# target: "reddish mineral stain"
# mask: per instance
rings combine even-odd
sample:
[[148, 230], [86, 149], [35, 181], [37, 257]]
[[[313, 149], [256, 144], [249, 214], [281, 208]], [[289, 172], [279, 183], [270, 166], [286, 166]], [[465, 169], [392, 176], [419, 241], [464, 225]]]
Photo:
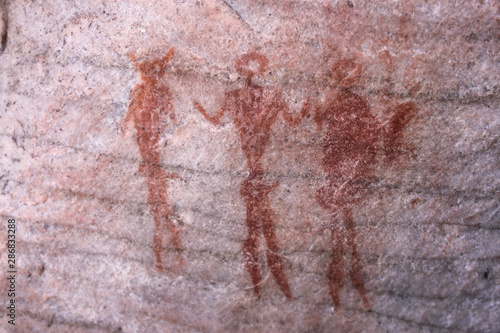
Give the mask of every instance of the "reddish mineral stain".
[[283, 260], [279, 252], [278, 239], [276, 235], [273, 219], [273, 212], [270, 206], [268, 195], [279, 183], [267, 184], [263, 178], [262, 157], [269, 142], [271, 128], [280, 113], [287, 122], [292, 125], [297, 125], [307, 113], [307, 102], [304, 106], [299, 116], [295, 119], [291, 114], [281, 92], [273, 87], [262, 87], [252, 83], [252, 77], [265, 71], [269, 60], [263, 55], [256, 52], [251, 52], [240, 57], [236, 62], [236, 69], [239, 74], [247, 77], [243, 88], [227, 92], [222, 106], [214, 116], [207, 114], [204, 108], [196, 101], [194, 105], [204, 117], [215, 125], [219, 123], [224, 114], [227, 113], [231, 116], [240, 135], [243, 151], [247, 159], [247, 164], [250, 174], [240, 187], [240, 193], [245, 200], [246, 208], [246, 222], [248, 234], [243, 246], [243, 250], [246, 266], [252, 281], [255, 293], [259, 296], [259, 289], [262, 282], [262, 275], [259, 260], [259, 246], [261, 235], [263, 235], [267, 245], [266, 255], [268, 265], [278, 285], [287, 298], [291, 298], [292, 296], [284, 269]]
[[[173, 47], [165, 57], [139, 63], [132, 58], [141, 75], [141, 82], [134, 87], [131, 93], [129, 109], [126, 120], [126, 124], [133, 120], [137, 134], [137, 141], [142, 159], [140, 170], [147, 180], [148, 186], [148, 201], [155, 223], [153, 243], [153, 249], [156, 259], [156, 264], [158, 271], [163, 269], [161, 254], [163, 246], [163, 235], [168, 231], [173, 246], [178, 253], [181, 249], [181, 241], [176, 227], [173, 222], [167, 191], [167, 179], [174, 176], [166, 172], [160, 165], [161, 148], [159, 144], [160, 136], [164, 123], [169, 117], [171, 121], [175, 120], [172, 104], [172, 96], [169, 89], [162, 80], [167, 65], [174, 53]], [[178, 254], [181, 263], [180, 254]]]

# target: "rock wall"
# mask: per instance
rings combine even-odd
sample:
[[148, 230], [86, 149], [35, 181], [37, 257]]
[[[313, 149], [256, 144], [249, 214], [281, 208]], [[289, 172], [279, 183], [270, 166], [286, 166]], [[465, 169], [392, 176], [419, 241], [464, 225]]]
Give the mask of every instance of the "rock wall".
[[[0, 72], [0, 198], [2, 271], [7, 271], [7, 219], [16, 219], [16, 326], [9, 324], [6, 311], [0, 313], [3, 332], [496, 332], [500, 321], [499, 104], [499, 4], [494, 1], [239, 0], [63, 1], [2, 1]], [[8, 304], [8, 280], [2, 277], [0, 303]]]

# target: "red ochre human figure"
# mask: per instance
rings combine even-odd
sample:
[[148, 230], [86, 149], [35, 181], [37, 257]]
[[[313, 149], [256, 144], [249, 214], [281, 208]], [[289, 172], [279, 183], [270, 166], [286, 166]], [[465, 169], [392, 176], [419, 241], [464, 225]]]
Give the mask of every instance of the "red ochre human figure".
[[126, 128], [132, 121], [135, 125], [138, 145], [142, 160], [139, 170], [146, 177], [148, 185], [148, 201], [155, 223], [153, 242], [153, 249], [156, 259], [156, 267], [160, 272], [163, 268], [161, 253], [163, 248], [163, 235], [168, 232], [173, 246], [177, 253], [178, 263], [182, 264], [181, 249], [181, 240], [177, 229], [173, 221], [173, 214], [170, 207], [167, 191], [167, 179], [176, 176], [165, 171], [160, 164], [161, 151], [160, 136], [166, 121], [176, 122], [172, 102], [172, 95], [169, 89], [162, 80], [166, 67], [175, 52], [173, 47], [164, 57], [138, 63], [132, 54], [131, 59], [140, 72], [140, 82], [132, 89], [128, 113], [125, 120]]
[[[376, 158], [379, 150], [386, 155], [386, 162], [391, 162], [402, 152], [403, 144], [402, 136], [404, 128], [416, 113], [415, 105], [411, 102], [400, 104], [386, 125], [382, 127], [378, 120], [371, 114], [369, 105], [362, 97], [352, 91], [352, 85], [358, 80], [361, 73], [361, 66], [350, 60], [342, 60], [335, 64], [331, 72], [334, 89], [327, 95], [324, 103], [316, 105], [314, 118], [320, 130], [325, 122], [327, 126], [323, 149], [324, 154], [322, 164], [328, 179], [326, 185], [317, 191], [317, 198], [320, 205], [331, 213], [330, 227], [331, 233], [332, 261], [328, 270], [329, 293], [336, 307], [340, 305], [339, 293], [343, 286], [347, 274], [358, 292], [365, 306], [369, 308], [369, 302], [366, 296], [361, 259], [357, 249], [356, 234], [351, 205], [361, 202], [374, 178]], [[346, 254], [350, 254], [351, 262], [347, 268]]]
[[266, 184], [262, 164], [262, 157], [269, 142], [271, 128], [280, 112], [286, 122], [295, 127], [301, 121], [308, 111], [308, 102], [304, 104], [300, 114], [294, 119], [280, 91], [272, 87], [263, 87], [252, 83], [252, 76], [263, 73], [267, 67], [268, 61], [265, 56], [257, 52], [251, 52], [240, 57], [236, 62], [236, 69], [239, 74], [247, 77], [243, 88], [227, 92], [221, 108], [211, 117], [197, 101], [193, 104], [205, 118], [215, 125], [219, 124], [224, 114], [229, 113], [233, 120], [241, 138], [242, 148], [247, 160], [249, 175], [240, 188], [240, 193], [244, 198], [246, 206], [246, 222], [248, 234], [243, 246], [243, 250], [246, 267], [252, 280], [254, 291], [258, 296], [262, 277], [259, 261], [259, 244], [262, 233], [267, 245], [266, 253], [267, 263], [278, 285], [288, 299], [292, 297], [287, 277], [284, 270], [283, 260], [279, 252], [278, 242], [272, 217], [273, 212], [270, 206], [268, 195], [279, 183]]

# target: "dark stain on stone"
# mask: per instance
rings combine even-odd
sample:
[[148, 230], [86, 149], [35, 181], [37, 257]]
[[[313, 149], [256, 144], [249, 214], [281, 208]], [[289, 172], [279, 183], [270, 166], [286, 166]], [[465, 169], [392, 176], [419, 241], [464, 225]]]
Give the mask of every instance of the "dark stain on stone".
[[38, 275], [41, 276], [45, 271], [45, 264], [42, 263], [38, 269]]
[[6, 0], [0, 0], [0, 11], [2, 24], [4, 28], [0, 37], [0, 54], [2, 54], [6, 48], [7, 47], [8, 29], [8, 12], [6, 2]]

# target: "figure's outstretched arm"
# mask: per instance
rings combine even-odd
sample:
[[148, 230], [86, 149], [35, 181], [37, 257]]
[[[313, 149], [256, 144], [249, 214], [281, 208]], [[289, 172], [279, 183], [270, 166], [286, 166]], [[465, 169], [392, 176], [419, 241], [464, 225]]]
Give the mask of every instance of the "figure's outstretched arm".
[[218, 110], [213, 116], [209, 115], [203, 107], [197, 100], [193, 104], [198, 111], [209, 121], [214, 125], [218, 125], [220, 122], [226, 110], [226, 109], [225, 105]]
[[403, 140], [403, 132], [409, 123], [417, 114], [418, 110], [414, 102], [410, 101], [411, 102], [405, 102], [398, 105], [395, 112], [391, 117], [384, 131], [384, 146], [386, 157], [390, 160], [394, 159], [402, 152]]
[[175, 50], [175, 49], [176, 48], [172, 47], [164, 58], [164, 60], [163, 58], [164, 64], [168, 64], [169, 60], [170, 61], [174, 54]]
[[163, 57], [162, 62], [162, 70], [165, 70], [167, 65], [170, 61], [174, 55], [175, 48], [173, 47], [172, 47], [167, 54]]
[[391, 134], [400, 134], [401, 132], [416, 115], [417, 113], [417, 108], [414, 102], [410, 101], [408, 102], [404, 102], [395, 107], [396, 111], [391, 117], [389, 123], [389, 128], [393, 133]]

